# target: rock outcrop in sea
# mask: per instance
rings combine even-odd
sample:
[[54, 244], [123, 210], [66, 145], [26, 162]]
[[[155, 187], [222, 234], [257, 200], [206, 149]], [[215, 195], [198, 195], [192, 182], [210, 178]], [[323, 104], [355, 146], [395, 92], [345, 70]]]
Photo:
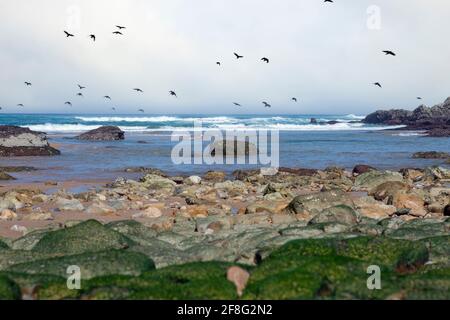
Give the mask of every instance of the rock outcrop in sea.
[[445, 102], [430, 108], [423, 105], [420, 106], [413, 111], [404, 110], [402, 109], [380, 110], [368, 115], [363, 121], [363, 123], [372, 124], [397, 125], [405, 125], [407, 130], [427, 130], [429, 136], [438, 137], [445, 137], [450, 136], [450, 96]]
[[111, 141], [124, 140], [125, 138], [125, 132], [120, 129], [119, 127], [115, 126], [103, 126], [98, 128], [84, 133], [76, 137], [76, 139], [82, 140], [93, 141]]
[[15, 126], [6, 126], [2, 125], [0, 128], [0, 157], [32, 156], [46, 156], [59, 155], [60, 151], [50, 146], [45, 133], [41, 132], [36, 132], [26, 128]]

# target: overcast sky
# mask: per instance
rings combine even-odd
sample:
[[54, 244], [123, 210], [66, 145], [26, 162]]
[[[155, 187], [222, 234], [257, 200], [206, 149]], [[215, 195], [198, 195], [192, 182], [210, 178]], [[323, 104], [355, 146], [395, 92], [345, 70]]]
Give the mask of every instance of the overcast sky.
[[[140, 107], [151, 113], [200, 113], [204, 114], [245, 113], [299, 113], [366, 114], [379, 108], [401, 107], [411, 109], [418, 105], [417, 96], [422, 96], [427, 106], [441, 103], [450, 93], [450, 42], [448, 38], [450, 27], [450, 0], [337, 0], [332, 4], [317, 0], [7, 0], [0, 0], [0, 107], [9, 113], [18, 110], [17, 104], [24, 103], [26, 112], [80, 112], [107, 113], [114, 105], [120, 113], [134, 113]], [[112, 34], [117, 24], [127, 26], [123, 37]], [[76, 97], [78, 83], [85, 85], [84, 98]], [[387, 49], [395, 51], [398, 57], [385, 57], [381, 51]], [[274, 107], [269, 110], [263, 107], [261, 101], [268, 101]], [[236, 61], [233, 51], [245, 55], [244, 59]], [[75, 34], [75, 38], [65, 39], [64, 30]], [[169, 97], [168, 90], [175, 90], [180, 98]], [[96, 33], [97, 40], [94, 44], [87, 36]], [[145, 91], [143, 95], [132, 91], [136, 86]], [[269, 57], [270, 64], [261, 63], [261, 57]], [[381, 82], [383, 90], [373, 86], [372, 82]], [[25, 87], [24, 81], [32, 81], [33, 87]], [[231, 104], [235, 101], [244, 106], [240, 109]], [[109, 94], [113, 100], [109, 103], [103, 97]], [[296, 105], [290, 99], [295, 96], [300, 100]], [[64, 101], [72, 101], [73, 107], [65, 106]], [[215, 65], [216, 61], [221, 61], [222, 67]]]

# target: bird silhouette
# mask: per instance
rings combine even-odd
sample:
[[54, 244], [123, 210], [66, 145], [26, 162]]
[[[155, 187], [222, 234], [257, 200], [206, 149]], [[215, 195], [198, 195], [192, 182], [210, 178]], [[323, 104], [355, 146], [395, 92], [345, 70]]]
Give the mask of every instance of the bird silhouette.
[[291, 99], [295, 102], [297, 102], [298, 101], [296, 97], [294, 97]]
[[393, 51], [387, 50], [386, 50], [382, 52], [386, 54], [384, 55], [387, 55], [396, 56], [396, 55]]
[[126, 29], [126, 27], [117, 25], [116, 26], [119, 30]]
[[82, 86], [78, 84], [79, 89], [82, 90], [86, 88], [87, 87]]
[[177, 94], [173, 91], [169, 91], [169, 94], [172, 96], [177, 97]]
[[271, 108], [271, 105], [268, 103], [264, 101], [262, 102], [266, 108]]
[[4, 108], [0, 107], [0, 111], [1, 110]]
[[269, 59], [265, 57], [264, 57], [260, 60], [267, 63], [269, 63]]
[[63, 32], [66, 34], [66, 38], [73, 37], [74, 37], [74, 35], [66, 31]]
[[76, 96], [83, 97], [83, 95], [81, 92], [76, 94], [78, 95]]
[[32, 86], [32, 83], [28, 82], [24, 82], [25, 85], [28, 86]]
[[417, 97], [417, 100], [422, 100], [422, 97]]
[[114, 111], [116, 111], [116, 108], [114, 107], [110, 108]]
[[219, 66], [221, 66], [221, 62], [217, 62], [215, 63]]
[[232, 103], [236, 106], [242, 107], [241, 106], [241, 104], [234, 102]]
[[89, 36], [95, 43], [96, 39], [96, 36], [94, 34], [90, 34]]
[[324, 3], [328, 2], [333, 3], [335, 2], [332, 0], [324, 0]]
[[106, 99], [112, 100], [111, 99], [111, 97], [107, 95], [103, 97]]
[[378, 88], [382, 88], [382, 86], [379, 82], [375, 82], [374, 85], [380, 87]]
[[236, 53], [233, 54], [236, 56], [236, 59], [244, 58], [245, 57]]
[[139, 112], [145, 113], [146, 112], [142, 109], [138, 109]]
[[113, 32], [113, 34], [118, 35], [123, 35], [120, 31], [117, 31]]
[[17, 104], [18, 107], [24, 107], [24, 105], [22, 104]]
[[72, 106], [72, 103], [68, 101], [64, 103], [66, 104], [64, 105], [68, 105]]
[[143, 93], [143, 90], [142, 90], [138, 88], [134, 88], [133, 90], [137, 92]]

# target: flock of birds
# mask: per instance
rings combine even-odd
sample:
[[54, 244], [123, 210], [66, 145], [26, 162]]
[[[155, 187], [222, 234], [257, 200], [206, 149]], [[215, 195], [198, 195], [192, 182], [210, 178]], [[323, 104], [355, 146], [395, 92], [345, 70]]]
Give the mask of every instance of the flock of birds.
[[[123, 36], [123, 33], [126, 28], [126, 26], [116, 25], [116, 30], [111, 33], [118, 36]], [[78, 83], [79, 92], [75, 95], [79, 97], [84, 97], [82, 91], [82, 90], [87, 88], [79, 84]], [[389, 50], [384, 50], [383, 53], [387, 56], [391, 56], [396, 57], [396, 52]], [[68, 31], [63, 31], [67, 38], [72, 38], [76, 36]], [[236, 60], [244, 59], [244, 56], [235, 52], [234, 53]], [[273, 106], [266, 101], [262, 101], [263, 106], [266, 108], [270, 108]], [[168, 95], [178, 98], [177, 94], [174, 90], [170, 90]], [[270, 62], [269, 58], [263, 56], [261, 59], [262, 62], [269, 64]], [[94, 42], [95, 42], [97, 38], [95, 34], [90, 34], [88, 37]], [[131, 89], [137, 93], [144, 93], [143, 89], [137, 88]], [[376, 82], [372, 84], [382, 89], [382, 85], [380, 82]], [[24, 84], [28, 87], [32, 86], [32, 82], [25, 81]], [[103, 98], [110, 101], [112, 100], [109, 95], [105, 95]], [[67, 101], [63, 104], [70, 106], [72, 106], [72, 101]], [[241, 103], [235, 102], [232, 103], [238, 107], [242, 107]], [[324, 0], [325, 3], [334, 3], [334, 0]], [[295, 97], [292, 97], [291, 100], [296, 103], [299, 100]], [[143, 113], [146, 111], [143, 109], [139, 109], [136, 111]], [[19, 107], [24, 107], [24, 104], [20, 103], [16, 105]], [[216, 65], [221, 66], [221, 62], [217, 60]], [[416, 98], [419, 100], [422, 100], [421, 96]], [[110, 108], [114, 111], [116, 111], [115, 107]], [[2, 110], [1, 106], [0, 110]]]

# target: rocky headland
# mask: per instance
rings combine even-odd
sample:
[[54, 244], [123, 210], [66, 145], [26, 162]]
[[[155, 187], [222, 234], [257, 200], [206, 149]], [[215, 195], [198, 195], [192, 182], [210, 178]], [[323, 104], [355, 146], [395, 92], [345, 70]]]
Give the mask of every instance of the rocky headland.
[[[61, 190], [53, 195], [34, 189], [9, 190], [0, 195], [0, 289], [0, 298], [19, 299], [336, 299], [448, 299], [450, 290], [450, 170], [440, 167], [383, 171], [360, 164], [351, 172], [335, 167], [319, 170], [282, 168], [277, 175], [263, 177], [258, 170], [235, 172], [232, 177], [222, 172], [209, 172], [202, 176], [172, 177], [157, 170], [138, 168], [143, 175], [138, 181], [120, 178], [99, 190], [75, 194]], [[66, 284], [67, 266], [80, 265], [82, 273], [82, 290], [68, 290]], [[381, 290], [367, 290], [367, 267], [378, 265], [382, 271], [383, 286]]]
[[427, 131], [427, 135], [433, 137], [450, 137], [450, 97], [443, 103], [430, 108], [423, 105], [420, 106], [413, 111], [404, 110], [402, 109], [380, 110], [368, 115], [363, 121], [364, 123], [371, 124], [398, 125], [402, 125], [407, 126], [401, 130], [423, 130]]

